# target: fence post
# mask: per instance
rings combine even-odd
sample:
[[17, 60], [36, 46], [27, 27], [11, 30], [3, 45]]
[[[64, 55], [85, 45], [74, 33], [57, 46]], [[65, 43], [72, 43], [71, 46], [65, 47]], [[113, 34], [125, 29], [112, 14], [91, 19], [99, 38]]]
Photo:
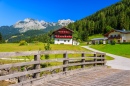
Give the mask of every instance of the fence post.
[[[40, 55], [38, 54], [39, 55], [34, 55], [34, 61], [40, 61]], [[37, 78], [40, 77], [40, 72], [36, 73], [34, 73], [33, 78]], [[34, 64], [34, 69], [40, 69], [40, 63], [36, 64]]]
[[[18, 77], [18, 83], [22, 82], [23, 81], [27, 80], [27, 78], [25, 74], [24, 76], [22, 76]], [[26, 67], [24, 65], [23, 68], [21, 68], [23, 72], [27, 71]]]
[[[81, 58], [81, 63], [83, 63], [85, 62], [85, 57], [84, 59], [85, 55], [84, 53], [81, 54], [82, 60]], [[81, 67], [81, 68], [85, 68], [85, 64], [82, 64]]]
[[103, 54], [102, 57], [103, 58], [102, 61], [103, 61], [102, 65], [105, 65], [105, 54]]
[[95, 51], [94, 56], [94, 62], [95, 62], [93, 66], [96, 66], [97, 65], [96, 61], [97, 63], [97, 59], [96, 56], [97, 58], [97, 53]]
[[[65, 60], [63, 60], [63, 65], [67, 65], [69, 61], [68, 59], [67, 61], [68, 55], [69, 54], [65, 53], [63, 54], [63, 58], [65, 58]], [[63, 72], [67, 71], [68, 69], [68, 67], [63, 67]]]

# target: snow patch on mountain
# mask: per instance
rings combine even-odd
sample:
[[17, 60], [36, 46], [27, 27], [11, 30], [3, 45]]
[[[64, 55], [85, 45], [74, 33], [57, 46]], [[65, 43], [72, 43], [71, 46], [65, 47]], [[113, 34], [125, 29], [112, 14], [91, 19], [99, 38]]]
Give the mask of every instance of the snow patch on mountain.
[[67, 26], [69, 24], [75, 22], [73, 20], [67, 19], [68, 20], [62, 19], [64, 20], [58, 20], [58, 24], [62, 26]]
[[38, 30], [45, 29], [49, 26], [54, 26], [58, 25], [62, 26], [66, 26], [70, 23], [73, 23], [74, 21], [69, 19], [65, 20], [66, 19], [60, 20], [59, 19], [57, 23], [51, 22], [46, 22], [43, 20], [39, 21], [34, 19], [28, 18], [27, 18], [22, 21], [15, 22], [17, 23], [13, 25], [15, 29], [16, 28], [22, 28], [18, 31], [21, 32], [25, 32], [29, 30]]

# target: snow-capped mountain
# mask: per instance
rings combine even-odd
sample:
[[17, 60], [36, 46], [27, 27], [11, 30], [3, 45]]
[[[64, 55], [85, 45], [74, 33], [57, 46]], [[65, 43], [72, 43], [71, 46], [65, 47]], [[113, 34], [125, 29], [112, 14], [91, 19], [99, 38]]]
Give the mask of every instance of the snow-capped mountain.
[[67, 26], [69, 24], [75, 22], [73, 20], [67, 19], [68, 20], [62, 19], [64, 20], [58, 20], [58, 24], [62, 26]]
[[18, 31], [21, 32], [25, 32], [29, 30], [38, 30], [45, 29], [49, 26], [56, 26], [57, 25], [62, 26], [66, 26], [70, 23], [73, 23], [74, 21], [69, 19], [65, 20], [66, 19], [62, 20], [58, 20], [58, 22], [57, 23], [51, 22], [46, 22], [43, 20], [39, 21], [34, 19], [28, 18], [27, 18], [22, 21], [15, 22], [17, 23], [12, 26], [15, 28], [22, 28]]

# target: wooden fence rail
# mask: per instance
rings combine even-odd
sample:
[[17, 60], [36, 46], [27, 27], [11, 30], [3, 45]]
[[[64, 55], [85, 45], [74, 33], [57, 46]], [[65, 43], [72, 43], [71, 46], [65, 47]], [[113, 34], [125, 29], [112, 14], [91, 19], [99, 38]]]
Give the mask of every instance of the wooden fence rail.
[[[53, 51], [35, 51], [19, 52], [0, 52], [0, 58], [5, 58], [20, 56], [25, 56], [34, 55], [34, 60], [29, 62], [21, 62], [17, 63], [5, 64], [0, 65], [0, 70], [10, 69], [13, 68], [17, 68], [19, 67], [23, 70], [21, 71], [14, 72], [10, 74], [10, 73], [5, 75], [1, 75], [0, 77], [0, 81], [3, 80], [5, 80], [15, 78], [18, 80], [18, 83], [13, 86], [23, 86], [24, 83], [31, 82], [31, 81], [36, 79], [39, 78], [44, 77], [40, 75], [42, 74], [41, 73], [45, 71], [52, 71], [58, 69], [62, 69], [62, 72], [67, 72], [69, 67], [76, 66], [80, 66], [83, 70], [87, 65], [91, 65], [95, 66], [100, 65], [105, 65], [105, 53], [91, 52], [74, 51], [62, 50], [57, 50]], [[63, 54], [63, 58], [54, 59], [42, 60], [40, 58], [41, 55], [49, 55], [51, 54]], [[49, 63], [52, 62], [61, 62], [64, 64], [62, 65], [54, 66], [41, 68], [41, 64], [45, 63]], [[68, 58], [68, 54], [81, 54], [81, 57], [72, 58]], [[28, 70], [24, 67], [26, 66], [29, 65], [33, 66], [33, 69], [29, 70]], [[27, 79], [24, 78], [30, 75], [31, 77], [31, 78], [27, 80]], [[87, 56], [85, 55], [90, 54], [94, 56]], [[90, 60], [87, 59], [89, 58]]]

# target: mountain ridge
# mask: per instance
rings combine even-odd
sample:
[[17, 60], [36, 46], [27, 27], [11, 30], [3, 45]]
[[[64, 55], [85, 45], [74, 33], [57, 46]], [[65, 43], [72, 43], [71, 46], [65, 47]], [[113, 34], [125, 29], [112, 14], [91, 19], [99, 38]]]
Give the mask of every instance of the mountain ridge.
[[[50, 28], [57, 27], [61, 27], [66, 26], [70, 23], [73, 23], [75, 21], [68, 19], [58, 20], [58, 22], [47, 22], [43, 20], [40, 21], [35, 19], [29, 18], [27, 18], [23, 20], [20, 20], [14, 24], [10, 26], [1, 26], [0, 28], [0, 32], [4, 35], [11, 34], [22, 33], [23, 33], [29, 30], [38, 30], [47, 29], [49, 27]], [[15, 31], [13, 30], [17, 30]], [[14, 31], [14, 33], [12, 32]]]
[[66, 26], [70, 23], [72, 23], [75, 21], [68, 19], [58, 20], [58, 22], [47, 22], [43, 20], [41, 20], [41, 21], [30, 18], [25, 18], [27, 19], [21, 20], [17, 22], [13, 25], [9, 26], [1, 26], [0, 28], [0, 32], [5, 40], [7, 41], [5, 42], [17, 42], [21, 40], [25, 40], [24, 39], [39, 35], [44, 34], [52, 30], [55, 30], [60, 28], [64, 26]]

